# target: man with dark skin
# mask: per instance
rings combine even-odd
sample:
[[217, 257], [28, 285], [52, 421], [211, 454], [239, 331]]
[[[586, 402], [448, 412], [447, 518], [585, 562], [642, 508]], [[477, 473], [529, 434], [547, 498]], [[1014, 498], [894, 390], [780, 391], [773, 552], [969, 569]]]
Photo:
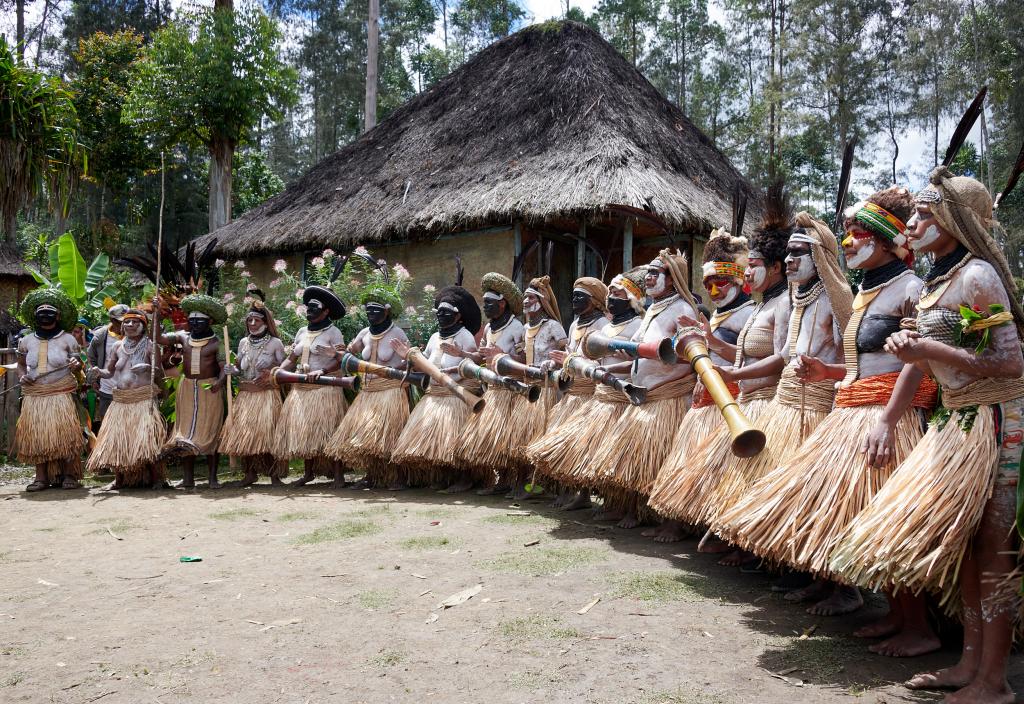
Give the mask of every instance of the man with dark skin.
[[[216, 473], [219, 457], [216, 447], [223, 416], [219, 397], [225, 387], [226, 375], [219, 358], [220, 346], [212, 325], [223, 320], [223, 307], [211, 298], [194, 294], [182, 300], [182, 309], [188, 313], [187, 330], [158, 334], [157, 340], [160, 345], [180, 345], [184, 351], [183, 376], [176, 402], [176, 419], [174, 433], [168, 445], [182, 453], [183, 479], [178, 488], [194, 488], [194, 464], [196, 455], [206, 454], [208, 470], [208, 487], [214, 490], [221, 487]], [[219, 315], [217, 321], [208, 313], [198, 309], [197, 304]], [[211, 303], [214, 310], [204, 305]]]
[[17, 424], [15, 440], [21, 462], [35, 465], [35, 480], [27, 487], [27, 491], [42, 491], [53, 485], [67, 489], [79, 488], [81, 473], [80, 455], [82, 447], [81, 430], [73, 397], [77, 385], [74, 375], [81, 367], [78, 342], [65, 330], [64, 319], [74, 313], [74, 306], [61, 291], [49, 289], [38, 289], [28, 295], [22, 305], [22, 316], [33, 320], [33, 332], [21, 338], [18, 344], [17, 364], [23, 396], [22, 411]]
[[[110, 307], [108, 311], [109, 324], [97, 329], [87, 348], [87, 361], [90, 368], [105, 369], [110, 356], [122, 337], [122, 322], [124, 314], [128, 311], [128, 306], [123, 304], [117, 304]], [[104, 416], [112, 401], [113, 383], [108, 379], [100, 377], [93, 382], [93, 387], [97, 394], [97, 401], [95, 414], [93, 420], [93, 431], [98, 433]]]

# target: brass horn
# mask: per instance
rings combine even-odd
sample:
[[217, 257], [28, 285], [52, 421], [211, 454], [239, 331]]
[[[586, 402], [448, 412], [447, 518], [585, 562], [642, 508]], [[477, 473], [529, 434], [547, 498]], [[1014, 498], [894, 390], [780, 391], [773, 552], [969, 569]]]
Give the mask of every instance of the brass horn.
[[580, 357], [575, 354], [567, 358], [564, 370], [568, 374], [570, 379], [574, 376], [581, 376], [611, 387], [626, 395], [633, 405], [641, 405], [646, 401], [647, 387], [638, 386], [617, 377], [613, 374], [601, 368], [596, 361]]
[[714, 369], [702, 330], [694, 327], [680, 329], [676, 337], [676, 349], [679, 357], [688, 361], [691, 365], [724, 417], [732, 438], [731, 447], [732, 453], [738, 457], [747, 458], [755, 456], [763, 450], [766, 440], [764, 433], [753, 426], [743, 413], [719, 373]]
[[506, 376], [511, 376], [538, 381], [546, 381], [552, 385], [559, 385], [561, 373], [559, 369], [548, 371], [536, 366], [526, 365], [515, 360], [509, 355], [503, 354], [495, 357], [492, 362], [497, 373]]
[[627, 340], [609, 337], [600, 333], [594, 332], [587, 335], [584, 339], [583, 350], [587, 357], [597, 359], [618, 352], [622, 352], [633, 359], [646, 359], [659, 360], [665, 364], [676, 364], [678, 360], [673, 339], [668, 337], [658, 341], [640, 343]]
[[473, 413], [478, 413], [485, 407], [485, 401], [462, 387], [452, 378], [427, 359], [417, 347], [410, 347], [407, 356], [409, 364], [431, 377], [432, 382], [443, 386], [469, 406]]
[[396, 380], [409, 384], [425, 391], [429, 388], [430, 377], [424, 373], [407, 371], [365, 361], [346, 351], [341, 358], [341, 370], [353, 374], [357, 373], [372, 374], [378, 377]]
[[323, 375], [311, 378], [308, 374], [290, 372], [278, 368], [273, 371], [272, 377], [275, 384], [279, 386], [293, 384], [334, 386], [358, 392], [361, 387], [361, 379], [356, 376], [347, 376], [339, 377]]
[[529, 385], [506, 376], [501, 375], [483, 366], [478, 365], [471, 360], [467, 359], [460, 363], [457, 368], [460, 375], [465, 379], [477, 379], [489, 385], [502, 387], [518, 395], [526, 397], [531, 404], [540, 398], [541, 390], [539, 386]]

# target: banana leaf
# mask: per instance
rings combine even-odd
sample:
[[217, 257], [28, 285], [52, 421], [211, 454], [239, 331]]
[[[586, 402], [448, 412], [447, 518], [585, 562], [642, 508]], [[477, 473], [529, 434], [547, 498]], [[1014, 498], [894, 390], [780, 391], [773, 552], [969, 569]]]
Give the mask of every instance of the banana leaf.
[[22, 264], [23, 268], [42, 286], [47, 288], [52, 287], [52, 282], [36, 269], [26, 264]]
[[109, 256], [103, 252], [97, 255], [89, 266], [86, 275], [84, 285], [86, 294], [93, 297], [96, 290], [102, 286], [109, 270], [110, 262]]
[[86, 264], [78, 250], [72, 235], [66, 233], [58, 239], [57, 247], [58, 265], [58, 278], [65, 293], [76, 302], [82, 301], [85, 297]]
[[58, 271], [59, 273], [59, 265], [58, 246], [56, 242], [49, 246], [48, 250], [50, 271], [50, 279], [59, 283]]

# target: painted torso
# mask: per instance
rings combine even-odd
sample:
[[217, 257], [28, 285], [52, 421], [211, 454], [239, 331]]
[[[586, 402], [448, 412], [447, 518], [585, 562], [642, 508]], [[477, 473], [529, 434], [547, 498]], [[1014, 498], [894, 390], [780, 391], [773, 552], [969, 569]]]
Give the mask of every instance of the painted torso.
[[[126, 337], [120, 340], [111, 354], [116, 356], [113, 374], [109, 380], [111, 384], [110, 389], [125, 390], [147, 386], [151, 379], [151, 371], [150, 367], [151, 359], [152, 342], [147, 336], [143, 336], [139, 340], [134, 342]], [[137, 365], [146, 365], [145, 370], [131, 371]]]
[[[477, 348], [474, 336], [465, 328], [460, 328], [452, 337], [442, 338], [439, 332], [435, 332], [430, 338], [423, 353], [428, 360], [441, 369], [447, 369], [456, 367], [462, 362], [463, 358], [447, 354], [440, 347], [442, 342], [450, 342], [463, 351], [475, 352]], [[458, 378], [457, 374], [452, 376]]]
[[504, 326], [492, 332], [490, 323], [486, 324], [482, 345], [499, 347], [504, 353], [512, 354], [522, 345], [525, 334], [525, 326], [517, 319], [513, 317], [506, 322]]
[[[753, 312], [755, 304], [750, 300], [721, 315], [717, 314], [713, 316], [710, 322], [712, 330], [712, 335], [730, 344], [736, 344], [740, 332]], [[721, 357], [715, 353], [711, 352], [712, 361], [719, 366], [730, 365], [734, 362]]]
[[[332, 325], [319, 331], [310, 332], [305, 326], [297, 332], [291, 353], [297, 358], [297, 370], [303, 373], [315, 370], [322, 370], [335, 360], [335, 346], [344, 343], [343, 335], [337, 327]], [[308, 369], [302, 368], [304, 363], [308, 365]]]
[[886, 353], [882, 348], [889, 334], [897, 330], [901, 319], [914, 317], [917, 313], [915, 307], [924, 283], [910, 269], [885, 284], [869, 302], [858, 330], [858, 378], [865, 378], [902, 370], [904, 364], [893, 355]]
[[[633, 342], [653, 342], [674, 336], [677, 330], [677, 318], [683, 315], [696, 319], [697, 314], [690, 304], [677, 295], [668, 299], [654, 303], [648, 310], [642, 323], [632, 337]], [[681, 365], [677, 364], [667, 365], [656, 359], [639, 359], [634, 362], [632, 372], [632, 383], [652, 389], [671, 381], [693, 374], [692, 368], [685, 364]]]
[[601, 330], [608, 321], [604, 316], [599, 316], [594, 319], [584, 324], [580, 324], [578, 319], [574, 319], [569, 328], [566, 351], [570, 353], [580, 352], [580, 346], [585, 335], [591, 332]]
[[[782, 354], [787, 346], [788, 324], [791, 310], [788, 292], [784, 291], [767, 302], [755, 308], [748, 320], [748, 326], [741, 337], [743, 344], [741, 367], [771, 356], [777, 352]], [[742, 380], [738, 383], [741, 390], [748, 393], [762, 388], [773, 387], [779, 382], [780, 374], [752, 379]]]
[[[34, 377], [42, 373], [67, 365], [71, 358], [78, 355], [80, 351], [80, 346], [71, 334], [62, 331], [55, 336], [45, 341], [46, 353], [44, 363], [40, 365], [40, 350], [44, 341], [37, 337], [35, 333], [31, 333], [21, 338], [18, 344], [18, 352], [25, 356], [28, 374]], [[37, 383], [47, 385], [66, 382], [71, 373], [69, 369], [64, 369], [39, 379]]]
[[261, 341], [254, 344], [250, 337], [246, 336], [239, 341], [237, 353], [237, 365], [241, 372], [241, 378], [248, 381], [254, 381], [265, 371], [280, 365], [285, 358], [285, 350], [282, 341], [278, 338], [269, 336]]
[[378, 335], [371, 334], [369, 327], [364, 328], [357, 334], [353, 346], [359, 348], [359, 356], [365, 361], [394, 368], [404, 367], [404, 360], [391, 348], [391, 341], [397, 340], [407, 344], [408, 338], [405, 332], [398, 325], [394, 325]]
[[[620, 324], [608, 322], [600, 332], [603, 336], [625, 340], [631, 340], [633, 336], [641, 325], [642, 320], [642, 316], [637, 316], [625, 322]], [[608, 366], [622, 362], [622, 358], [614, 354], [603, 357], [598, 362], [603, 366]], [[615, 374], [619, 378], [628, 378], [629, 374]]]
[[526, 355], [528, 364], [537, 365], [550, 359], [550, 353], [561, 347], [561, 343], [567, 339], [566, 332], [560, 323], [550, 318], [546, 318], [536, 325], [527, 326], [524, 333]]

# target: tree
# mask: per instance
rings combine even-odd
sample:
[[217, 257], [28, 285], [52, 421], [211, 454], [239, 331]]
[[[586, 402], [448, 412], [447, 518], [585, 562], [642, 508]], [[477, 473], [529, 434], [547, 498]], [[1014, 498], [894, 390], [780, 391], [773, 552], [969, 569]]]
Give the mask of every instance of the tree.
[[86, 154], [78, 138], [79, 123], [71, 97], [57, 79], [48, 77], [24, 66], [17, 60], [4, 38], [0, 36], [0, 104], [4, 113], [0, 123], [0, 211], [6, 243], [14, 244], [16, 240], [16, 220], [18, 212], [45, 189], [51, 209], [56, 211], [60, 232], [69, 208], [71, 195], [79, 176], [87, 167]]
[[646, 47], [646, 37], [654, 28], [657, 22], [659, 7], [658, 0], [601, 0], [595, 12], [603, 35], [636, 66], [641, 67], [644, 62]]
[[214, 230], [230, 221], [233, 153], [265, 115], [276, 121], [296, 100], [296, 73], [280, 59], [281, 35], [276, 24], [256, 7], [233, 12], [229, 6], [185, 15], [156, 32], [143, 58], [138, 63], [125, 109], [126, 120], [155, 137], [159, 144], [165, 147], [184, 142], [202, 144], [210, 155], [209, 192], [209, 230]]
[[379, 0], [369, 0], [369, 13], [367, 25], [367, 57], [364, 132], [372, 129], [376, 126], [377, 108], [378, 49], [380, 26], [380, 7]]
[[689, 98], [692, 91], [692, 84], [701, 73], [706, 50], [722, 33], [722, 29], [709, 19], [707, 0], [668, 0], [665, 6], [665, 13], [655, 37], [655, 46], [652, 52], [651, 70], [654, 83], [689, 116], [690, 110]]

